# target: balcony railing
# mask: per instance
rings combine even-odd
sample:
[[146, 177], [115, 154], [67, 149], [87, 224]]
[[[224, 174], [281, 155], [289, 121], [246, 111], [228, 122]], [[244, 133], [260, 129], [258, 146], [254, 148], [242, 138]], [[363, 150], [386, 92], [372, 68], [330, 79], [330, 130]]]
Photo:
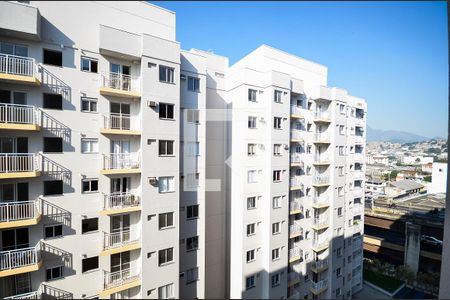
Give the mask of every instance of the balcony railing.
[[290, 155], [290, 163], [293, 164], [300, 164], [300, 165], [302, 168], [304, 164], [302, 158], [302, 157], [300, 153], [293, 153], [291, 154]]
[[292, 129], [290, 132], [290, 138], [296, 140], [303, 140], [304, 138], [304, 131], [299, 130], [295, 129]]
[[353, 221], [353, 232], [356, 233], [361, 232], [362, 228], [362, 222], [360, 221]]
[[291, 249], [289, 249], [288, 254], [289, 261], [290, 260], [291, 260], [297, 257], [301, 257], [301, 249], [297, 247]]
[[132, 117], [128, 114], [109, 113], [111, 114], [105, 115], [104, 116], [104, 128], [110, 129], [125, 130], [130, 130], [132, 129], [137, 130], [137, 128], [132, 128], [137, 126], [133, 126], [131, 118]]
[[299, 223], [295, 222], [293, 224], [289, 225], [289, 232], [290, 236], [297, 235], [301, 235], [303, 234], [303, 230]]
[[104, 271], [104, 284], [103, 289], [105, 290], [120, 286], [137, 280], [140, 280], [140, 274], [141, 273], [136, 270], [128, 269], [126, 269], [112, 273]]
[[32, 219], [36, 218], [40, 214], [39, 199], [31, 201], [5, 202], [0, 203], [0, 223]]
[[0, 54], [0, 73], [32, 77], [37, 77], [37, 66], [33, 58], [17, 56], [4, 54]]
[[319, 112], [315, 112], [315, 119], [326, 120], [330, 120], [331, 118], [331, 116], [329, 112], [325, 112], [321, 111], [323, 112], [317, 111]]
[[40, 159], [39, 161], [40, 156], [36, 154], [32, 153], [0, 153], [0, 173], [6, 173], [29, 172], [34, 172], [39, 171], [40, 163], [39, 165]]
[[328, 238], [324, 237], [326, 238], [313, 239], [313, 240], [312, 244], [314, 249], [324, 248], [328, 247], [329, 242]]
[[291, 104], [290, 109], [291, 114], [296, 115], [302, 115], [305, 110], [301, 107], [296, 105], [292, 105]]
[[358, 143], [364, 143], [364, 137], [360, 135], [355, 135], [355, 142]]
[[14, 104], [8, 104], [2, 103], [0, 106], [0, 123], [16, 124], [31, 125], [41, 125], [41, 117], [42, 115], [40, 110], [34, 106]]
[[313, 220], [313, 225], [316, 226], [325, 226], [329, 224], [329, 221], [328, 216], [318, 216], [320, 217], [315, 217]]
[[329, 134], [327, 133], [322, 132], [318, 133], [315, 133], [315, 137], [314, 135], [315, 141], [329, 141], [330, 139]]
[[313, 204], [318, 205], [322, 205], [329, 204], [329, 197], [327, 196], [314, 196], [313, 199]]
[[320, 259], [316, 261], [313, 261], [312, 266], [313, 269], [319, 270], [328, 268], [328, 258], [323, 258], [325, 259]]
[[352, 275], [352, 285], [356, 285], [360, 283], [361, 281], [361, 272], [358, 272]]
[[294, 272], [289, 272], [287, 277], [288, 284], [293, 282], [295, 281], [299, 281], [300, 279], [300, 275], [298, 273]]
[[104, 210], [117, 209], [133, 207], [139, 206], [141, 204], [139, 196], [135, 194], [131, 193], [112, 193], [114, 194], [110, 194], [104, 195]]
[[103, 169], [108, 170], [132, 169], [140, 169], [140, 154], [138, 151], [133, 153], [112, 153], [108, 155], [104, 155], [104, 162]]
[[32, 292], [28, 293], [27, 293], [11, 296], [3, 298], [3, 299], [7, 300], [22, 299], [41, 299], [41, 293], [37, 291]]
[[101, 74], [102, 78], [102, 86], [108, 88], [125, 91], [132, 92], [139, 92], [139, 77], [128, 75], [117, 73], [112, 72], [105, 74]]
[[289, 208], [290, 212], [297, 211], [303, 212], [303, 205], [301, 205], [300, 200], [301, 199], [291, 199], [289, 203]]
[[315, 154], [314, 157], [314, 162], [317, 163], [329, 163], [330, 161], [329, 156], [324, 154]]
[[290, 177], [290, 186], [291, 188], [298, 187], [303, 187], [303, 183], [302, 185], [300, 176], [294, 176]]
[[314, 176], [313, 180], [313, 184], [317, 185], [328, 184], [329, 184], [329, 177], [324, 175], [317, 175], [315, 176]]
[[362, 237], [356, 237], [358, 238], [354, 238], [352, 243], [353, 249], [354, 250], [361, 250], [363, 246], [363, 242]]
[[328, 281], [327, 279], [323, 279], [323, 280], [317, 282], [311, 281], [311, 290], [315, 292], [321, 292], [319, 291], [326, 289], [328, 285]]
[[363, 205], [361, 204], [354, 204], [353, 208], [352, 209], [354, 215], [359, 215], [363, 214]]
[[133, 231], [133, 235], [129, 229], [113, 233], [108, 233], [104, 232], [103, 246], [103, 250], [107, 250], [115, 248], [120, 247], [139, 242], [139, 238], [137, 233]]
[[42, 245], [38, 244], [34, 247], [7, 251], [0, 251], [0, 271], [8, 270], [13, 269], [24, 267], [37, 264], [40, 260], [41, 256], [41, 246]]

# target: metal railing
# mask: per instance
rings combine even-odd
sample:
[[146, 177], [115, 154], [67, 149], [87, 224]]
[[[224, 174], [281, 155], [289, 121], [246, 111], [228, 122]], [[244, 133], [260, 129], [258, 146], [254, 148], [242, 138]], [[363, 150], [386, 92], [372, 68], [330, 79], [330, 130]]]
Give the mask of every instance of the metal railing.
[[313, 204], [317, 205], [328, 204], [329, 200], [329, 197], [327, 196], [314, 196], [313, 199]]
[[138, 271], [130, 269], [125, 269], [120, 271], [109, 273], [111, 272], [104, 271], [104, 280], [103, 289], [105, 290], [126, 284], [133, 281], [138, 280], [140, 279], [140, 275]]
[[103, 155], [104, 159], [103, 169], [107, 170], [114, 169], [136, 169], [140, 168], [140, 154], [139, 152], [136, 152], [132, 153], [112, 153], [108, 155]]
[[106, 250], [123, 246], [134, 243], [139, 242], [139, 237], [135, 236], [137, 237], [131, 235], [131, 231], [128, 229], [129, 230], [118, 231], [120, 232], [108, 233], [104, 232], [103, 246], [103, 250]]
[[355, 135], [354, 138], [356, 143], [364, 143], [364, 137], [359, 135]]
[[291, 105], [290, 108], [290, 113], [296, 115], [302, 115], [304, 110], [305, 109], [301, 107], [296, 105]]
[[324, 237], [326, 238], [313, 239], [312, 244], [315, 249], [326, 247], [328, 246], [329, 242], [328, 238]]
[[327, 268], [329, 264], [328, 263], [328, 258], [323, 258], [325, 259], [320, 259], [316, 261], [313, 261], [312, 266], [312, 268], [317, 269], [322, 269]]
[[363, 226], [361, 221], [353, 221], [353, 232], [356, 233], [361, 232], [362, 228], [362, 226]]
[[290, 163], [300, 164], [301, 166], [302, 168], [304, 164], [302, 158], [302, 157], [300, 153], [293, 153], [291, 154], [290, 155]]
[[7, 222], [23, 220], [32, 219], [37, 217], [40, 213], [39, 200], [38, 199], [30, 201], [6, 202], [0, 203], [0, 222]]
[[140, 196], [137, 195], [132, 193], [114, 193], [110, 194], [105, 194], [104, 197], [104, 210], [113, 209], [132, 207], [138, 206], [142, 203], [140, 201]]
[[303, 235], [303, 230], [299, 223], [298, 223], [294, 221], [294, 223], [289, 225], [289, 234], [292, 235], [299, 235], [297, 234]]
[[289, 201], [289, 209], [291, 212], [294, 211], [298, 211], [303, 212], [303, 205], [301, 205], [300, 200], [301, 199], [293, 199]]
[[12, 55], [4, 54], [0, 54], [0, 73], [32, 77], [37, 77], [37, 66], [34, 59], [29, 57], [24, 57]]
[[303, 131], [296, 129], [292, 129], [290, 132], [290, 137], [291, 139], [302, 140], [304, 139], [304, 131]]
[[7, 251], [0, 251], [0, 271], [14, 269], [28, 266], [36, 264], [40, 261], [41, 257], [41, 246], [39, 243], [34, 247], [26, 248]]
[[41, 117], [42, 115], [40, 110], [34, 106], [14, 104], [2, 103], [0, 105], [0, 123], [23, 124], [41, 125]]
[[104, 115], [104, 128], [110, 129], [129, 130], [134, 129], [131, 123], [131, 115], [127, 114], [111, 113], [107, 115]]
[[319, 185], [322, 184], [328, 184], [329, 182], [329, 177], [324, 175], [315, 175], [313, 178], [313, 184]]
[[315, 154], [314, 157], [314, 162], [319, 163], [325, 163], [330, 161], [329, 156], [325, 154]]
[[353, 208], [352, 209], [354, 215], [362, 215], [364, 211], [363, 205], [361, 204], [354, 204]]
[[299, 248], [291, 248], [293, 249], [289, 249], [288, 254], [288, 256], [289, 260], [290, 260], [297, 257], [301, 257], [301, 249]]
[[332, 119], [331, 118], [331, 116], [329, 112], [325, 111], [316, 111], [314, 115], [315, 119], [328, 120]]
[[322, 226], [327, 225], [329, 224], [329, 220], [327, 215], [322, 215], [318, 217], [315, 217], [313, 220], [313, 225], [316, 226]]
[[111, 73], [101, 74], [102, 80], [102, 86], [104, 87], [125, 91], [129, 91], [138, 92], [139, 90], [138, 81], [139, 83], [139, 77], [135, 76], [127, 75], [118, 73], [110, 72]]
[[291, 176], [290, 179], [290, 187], [302, 187], [303, 185], [301, 181], [301, 180], [300, 176]]
[[40, 156], [36, 154], [32, 153], [0, 153], [0, 173], [5, 173], [28, 172], [33, 172], [39, 170], [39, 160]]
[[323, 280], [317, 282], [311, 281], [311, 290], [318, 292], [322, 290], [328, 286], [328, 281], [327, 279], [323, 279]]
[[10, 300], [17, 299], [41, 299], [41, 293], [37, 291], [32, 292], [28, 293], [27, 293], [11, 296], [3, 298], [3, 299], [7, 300], [6, 299]]
[[317, 141], [329, 141], [330, 139], [329, 134], [324, 132], [316, 132], [314, 136], [316, 142]]

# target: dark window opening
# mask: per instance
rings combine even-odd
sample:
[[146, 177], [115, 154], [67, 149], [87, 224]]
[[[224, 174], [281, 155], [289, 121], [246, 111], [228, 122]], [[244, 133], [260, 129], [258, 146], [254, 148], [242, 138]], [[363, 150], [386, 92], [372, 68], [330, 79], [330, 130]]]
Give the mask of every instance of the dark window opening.
[[43, 108], [50, 109], [56, 109], [61, 110], [63, 109], [62, 100], [62, 95], [60, 94], [50, 94], [44, 93], [43, 96]]
[[82, 260], [82, 273], [86, 272], [91, 270], [98, 269], [99, 265], [99, 260], [98, 256], [94, 256], [96, 257], [87, 258]]
[[43, 151], [46, 152], [63, 152], [63, 142], [62, 138], [56, 137], [44, 137], [44, 144]]
[[62, 195], [63, 193], [63, 181], [61, 180], [53, 180], [49, 181], [44, 181], [44, 196], [53, 195]]
[[92, 218], [88, 219], [83, 219], [82, 222], [82, 232], [83, 234], [89, 232], [98, 230], [98, 218]]
[[45, 64], [57, 66], [62, 66], [62, 53], [61, 51], [57, 51], [45, 49], [43, 51], [43, 63]]

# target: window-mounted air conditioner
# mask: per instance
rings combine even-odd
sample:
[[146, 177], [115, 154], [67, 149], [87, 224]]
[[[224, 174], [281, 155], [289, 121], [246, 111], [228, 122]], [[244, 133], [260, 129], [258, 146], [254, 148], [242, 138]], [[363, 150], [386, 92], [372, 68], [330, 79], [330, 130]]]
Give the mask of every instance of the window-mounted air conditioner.
[[158, 105], [159, 104], [155, 101], [147, 101], [148, 106], [151, 107], [157, 107]]

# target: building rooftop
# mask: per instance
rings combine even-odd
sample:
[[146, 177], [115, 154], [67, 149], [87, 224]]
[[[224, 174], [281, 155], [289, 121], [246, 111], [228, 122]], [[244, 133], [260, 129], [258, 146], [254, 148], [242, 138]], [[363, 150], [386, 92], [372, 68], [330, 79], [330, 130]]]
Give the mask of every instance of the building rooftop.
[[393, 182], [391, 184], [396, 187], [404, 190], [408, 190], [419, 189], [424, 187], [425, 186], [421, 184], [416, 182], [417, 181], [410, 180], [404, 179], [406, 180], [401, 180]]

